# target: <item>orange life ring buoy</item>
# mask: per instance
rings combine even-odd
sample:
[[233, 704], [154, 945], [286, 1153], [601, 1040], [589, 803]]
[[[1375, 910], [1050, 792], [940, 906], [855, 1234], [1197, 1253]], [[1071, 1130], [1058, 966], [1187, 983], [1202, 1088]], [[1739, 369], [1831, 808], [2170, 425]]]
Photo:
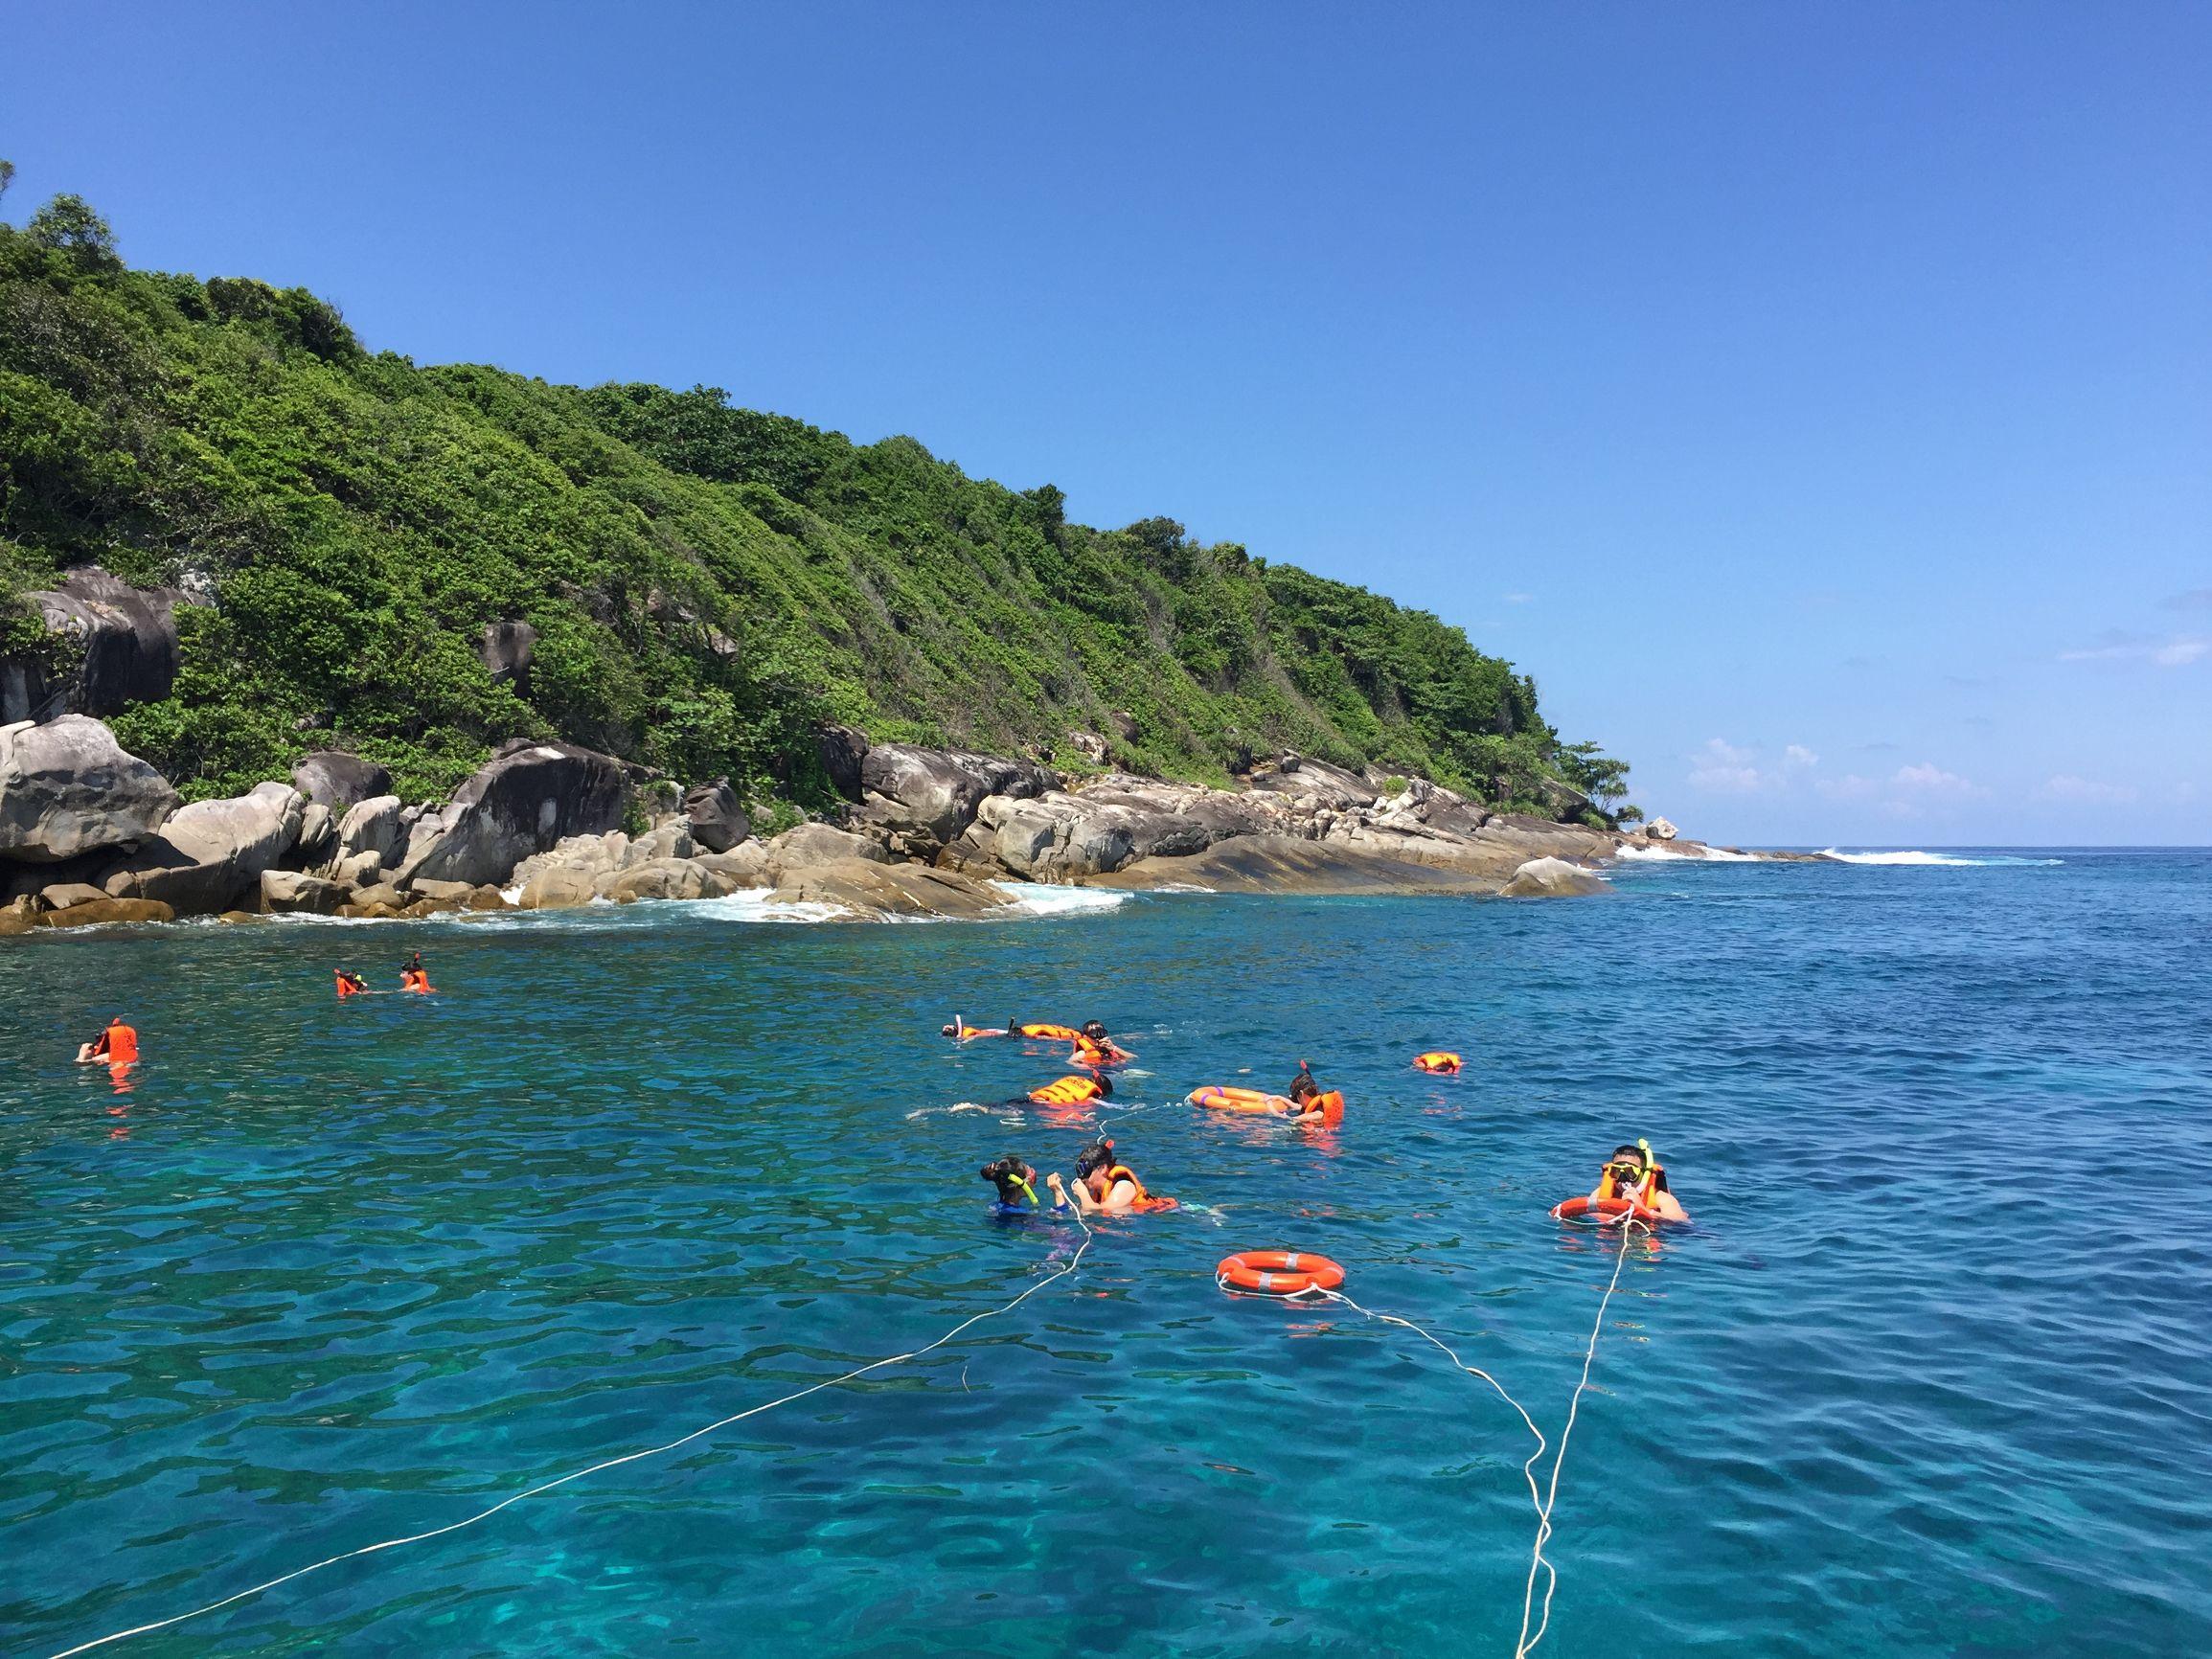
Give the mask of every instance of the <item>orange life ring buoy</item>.
[[1457, 1075], [1462, 1068], [1462, 1057], [1454, 1052], [1435, 1051], [1417, 1056], [1412, 1063], [1417, 1070], [1437, 1075]]
[[1246, 1251], [1224, 1258], [1217, 1267], [1217, 1282], [1222, 1288], [1288, 1297], [1332, 1292], [1345, 1281], [1345, 1270], [1331, 1259], [1310, 1253], [1272, 1251]]
[[1297, 1110], [1296, 1104], [1286, 1097], [1247, 1088], [1218, 1085], [1203, 1085], [1187, 1096], [1187, 1103], [1210, 1109], [1249, 1114], [1287, 1116], [1294, 1115]]
[[1656, 1211], [1632, 1200], [1619, 1197], [1594, 1198], [1587, 1195], [1579, 1195], [1562, 1201], [1552, 1208], [1550, 1214], [1554, 1219], [1602, 1227], [1621, 1223], [1630, 1219], [1650, 1220], [1659, 1218]]

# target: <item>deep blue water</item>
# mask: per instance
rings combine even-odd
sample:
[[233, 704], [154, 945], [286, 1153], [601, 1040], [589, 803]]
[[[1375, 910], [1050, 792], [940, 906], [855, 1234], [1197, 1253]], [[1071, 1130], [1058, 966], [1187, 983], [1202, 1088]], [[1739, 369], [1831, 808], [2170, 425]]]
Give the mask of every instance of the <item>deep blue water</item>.
[[[1102, 1226], [1077, 1271], [930, 1356], [521, 1504], [468, 1531], [355, 1560], [104, 1652], [963, 1654], [1513, 1654], [1535, 1521], [1518, 1468], [1534, 1443], [1508, 1406], [1411, 1332], [1345, 1310], [1224, 1296], [1213, 1266], [1234, 1248], [1306, 1247], [1336, 1258], [1361, 1304], [1418, 1321], [1513, 1390], [1555, 1442], [1615, 1259], [1610, 1239], [1547, 1218], [1618, 1139], [1651, 1137], [1696, 1225], [1630, 1248], [1559, 1486], [1550, 1655], [2161, 1655], [2212, 1652], [2212, 1249], [2199, 1194], [2212, 1190], [2212, 853], [2060, 853], [2061, 861], [1914, 868], [1656, 864], [1624, 871], [1616, 898], [1562, 902], [1136, 898], [1114, 911], [977, 926], [766, 926], [710, 905], [466, 923], [201, 927], [7, 942], [0, 964], [0, 1650], [38, 1655], [194, 1606], [335, 1552], [452, 1521], [521, 1488], [927, 1341], [1067, 1264], [1076, 1228], [992, 1220], [975, 1167], [1005, 1149], [1065, 1169], [1089, 1125], [941, 1110], [1057, 1076], [1050, 1053], [939, 1039], [946, 1018], [1106, 1019], [1140, 1056], [1105, 1120], [1124, 1155], [1184, 1211]], [[1205, 1080], [1281, 1085], [1301, 1056], [1351, 1101], [1334, 1136], [1217, 1119], [1172, 1102]], [[140, 1026], [148, 1057], [126, 1095], [68, 1051], [114, 1010]], [[385, 986], [419, 945], [443, 994], [334, 1005], [329, 967], [352, 960]], [[1468, 1055], [1464, 1077], [1428, 1080], [1405, 1062], [1437, 1045]]]

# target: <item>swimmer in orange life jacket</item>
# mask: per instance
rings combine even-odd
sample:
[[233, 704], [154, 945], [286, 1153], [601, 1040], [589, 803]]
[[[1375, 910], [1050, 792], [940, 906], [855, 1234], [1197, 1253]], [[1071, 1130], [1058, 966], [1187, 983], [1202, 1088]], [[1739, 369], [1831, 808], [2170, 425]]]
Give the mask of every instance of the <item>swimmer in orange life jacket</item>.
[[346, 969], [334, 969], [336, 996], [341, 1000], [353, 995], [372, 994], [362, 978], [355, 972]]
[[1110, 1078], [1102, 1073], [1089, 1076], [1066, 1076], [1006, 1103], [1008, 1104], [1078, 1105], [1112, 1098], [1113, 1087]]
[[413, 954], [409, 962], [403, 966], [401, 973], [401, 990], [405, 991], [430, 995], [434, 990], [418, 951]]
[[1660, 1220], [1688, 1221], [1687, 1213], [1669, 1190], [1665, 1169], [1654, 1159], [1647, 1139], [1618, 1147], [1602, 1170], [1600, 1181], [1590, 1195], [1593, 1200], [1630, 1199]]
[[1135, 1057], [1114, 1043], [1103, 1022], [1094, 1019], [1084, 1023], [1076, 1034], [1071, 1059], [1077, 1064], [1097, 1070], [1125, 1063]]
[[[1152, 1195], [1132, 1170], [1115, 1159], [1112, 1141], [1102, 1138], [1078, 1156], [1072, 1198], [1080, 1213], [1115, 1215], [1156, 1212], [1176, 1207], [1176, 1200]], [[1048, 1187], [1058, 1204], [1066, 1204], [1072, 1193], [1057, 1171], [1048, 1177]]]
[[135, 1029], [126, 1024], [119, 1014], [92, 1040], [80, 1045], [76, 1057], [78, 1063], [104, 1062], [117, 1069], [135, 1063], [138, 1058], [138, 1035]]
[[1324, 1112], [1323, 1092], [1310, 1070], [1310, 1061], [1302, 1058], [1299, 1070], [1285, 1092], [1297, 1109], [1291, 1116], [1309, 1116]]

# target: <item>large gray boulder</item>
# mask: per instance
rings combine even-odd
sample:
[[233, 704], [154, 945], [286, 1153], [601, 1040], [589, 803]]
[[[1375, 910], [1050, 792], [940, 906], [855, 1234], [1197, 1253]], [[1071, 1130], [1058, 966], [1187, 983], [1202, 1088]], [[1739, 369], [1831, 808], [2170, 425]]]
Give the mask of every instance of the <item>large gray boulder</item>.
[[390, 794], [392, 777], [384, 766], [355, 755], [339, 751], [322, 751], [305, 756], [292, 769], [292, 783], [309, 802], [322, 806], [340, 818], [362, 802]]
[[751, 835], [751, 824], [726, 777], [692, 788], [683, 798], [683, 812], [693, 840], [708, 852], [725, 852]]
[[1651, 841], [1671, 842], [1676, 839], [1679, 833], [1677, 827], [1663, 816], [1652, 818], [1645, 828], [1645, 834]]
[[1252, 789], [1293, 798], [1310, 798], [1321, 807], [1334, 810], [1372, 806], [1379, 797], [1378, 789], [1359, 774], [1310, 758], [1288, 753], [1271, 766], [1255, 768], [1249, 780]]
[[401, 802], [396, 795], [381, 794], [359, 802], [347, 809], [338, 824], [338, 857], [342, 862], [370, 852], [388, 862], [401, 847]]
[[260, 879], [260, 909], [274, 914], [296, 914], [334, 915], [348, 899], [350, 890], [336, 882], [297, 872], [269, 870], [263, 872]]
[[1004, 911], [1014, 901], [992, 885], [956, 873], [912, 864], [883, 864], [855, 859], [840, 859], [786, 874], [779, 881], [771, 898], [778, 902], [828, 904], [855, 920], [934, 917], [976, 919]]
[[179, 645], [172, 612], [176, 595], [167, 590], [137, 590], [94, 565], [72, 570], [56, 588], [27, 594], [49, 632], [66, 637], [80, 654], [78, 669], [59, 683], [49, 683], [39, 663], [13, 658], [0, 664], [0, 720], [31, 719], [58, 709], [94, 716], [117, 712], [134, 703], [159, 700], [171, 694], [178, 666]]
[[1069, 881], [1116, 871], [1134, 859], [1149, 856], [1188, 856], [1220, 838], [1202, 824], [1183, 816], [1095, 798], [1089, 793], [1074, 795], [1054, 791], [1034, 800], [993, 795], [980, 805], [976, 821], [961, 841], [960, 850], [976, 849], [1013, 874], [1036, 880]]
[[1600, 876], [1557, 858], [1548, 856], [1529, 861], [1520, 866], [1502, 890], [1503, 896], [1509, 898], [1549, 898], [1589, 896], [1610, 891], [1609, 884]]
[[866, 734], [849, 726], [832, 724], [821, 728], [816, 735], [817, 752], [825, 774], [841, 797], [849, 801], [859, 801], [862, 796], [862, 773], [864, 761], [872, 746]]
[[772, 881], [781, 882], [787, 874], [840, 861], [889, 862], [883, 847], [869, 838], [818, 822], [809, 822], [778, 835], [765, 844], [766, 868]]
[[105, 850], [134, 846], [152, 836], [177, 807], [178, 795], [151, 765], [125, 752], [104, 723], [85, 716], [66, 715], [39, 726], [22, 722], [0, 728], [0, 859], [48, 864]]
[[[640, 900], [695, 899], [708, 896], [707, 871], [691, 859], [668, 858], [648, 861], [601, 879], [597, 894], [622, 905]], [[718, 885], [717, 893], [729, 891], [726, 885]]]
[[873, 745], [861, 762], [862, 816], [887, 830], [926, 835], [941, 845], [950, 842], [970, 825], [982, 801], [996, 794], [1030, 799], [1059, 785], [1059, 775], [1034, 762], [956, 751], [928, 750], [905, 744], [884, 743]]
[[174, 811], [160, 832], [108, 870], [102, 884], [115, 898], [154, 900], [171, 906], [178, 915], [209, 915], [239, 907], [250, 895], [258, 899], [261, 875], [283, 864], [298, 843], [307, 803], [301, 792], [285, 784], [267, 781], [241, 797], [190, 804]]
[[574, 866], [554, 864], [535, 872], [522, 882], [517, 903], [523, 909], [557, 909], [580, 907], [590, 903], [598, 897], [593, 874]]
[[622, 764], [610, 757], [568, 743], [536, 743], [520, 740], [506, 745], [457, 791], [445, 812], [419, 820], [400, 876], [407, 883], [424, 879], [480, 884], [507, 882], [518, 863], [570, 836], [605, 833], [621, 824], [628, 786]]

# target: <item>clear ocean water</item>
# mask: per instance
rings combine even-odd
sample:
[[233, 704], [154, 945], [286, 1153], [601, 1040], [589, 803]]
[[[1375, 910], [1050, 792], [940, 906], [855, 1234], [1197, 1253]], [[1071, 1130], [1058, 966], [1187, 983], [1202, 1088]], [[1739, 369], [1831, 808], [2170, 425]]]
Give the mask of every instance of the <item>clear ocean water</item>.
[[[1534, 1444], [1507, 1404], [1412, 1332], [1345, 1309], [1225, 1296], [1214, 1263], [1236, 1248], [1306, 1247], [1341, 1261], [1361, 1305], [1415, 1320], [1500, 1378], [1555, 1442], [1615, 1259], [1612, 1240], [1547, 1218], [1619, 1139], [1650, 1136], [1695, 1224], [1629, 1247], [1559, 1484], [1548, 1655], [2170, 1655], [2212, 1652], [2212, 1251], [2197, 1195], [2212, 1190], [2212, 853], [2065, 852], [1852, 866], [1638, 864], [1606, 900], [1254, 900], [1190, 894], [981, 926], [768, 926], [743, 902], [433, 924], [212, 926], [7, 942], [0, 975], [0, 1651], [42, 1655], [207, 1602], [336, 1552], [445, 1525], [526, 1487], [925, 1342], [1066, 1266], [1084, 1236], [1072, 1225], [994, 1219], [976, 1166], [1005, 1150], [1064, 1170], [1097, 1123], [1180, 1213], [1102, 1225], [1076, 1271], [929, 1355], [521, 1503], [469, 1529], [343, 1563], [194, 1621], [100, 1649], [120, 1654], [1513, 1654], [1535, 1522], [1519, 1467]], [[1057, 1052], [937, 1036], [955, 1011], [974, 1021], [1105, 1018], [1139, 1058], [1097, 1118], [946, 1110], [1051, 1079]], [[1216, 1118], [1174, 1103], [1202, 1081], [1282, 1084], [1302, 1056], [1351, 1102], [1334, 1135]], [[69, 1051], [115, 1010], [133, 1016], [147, 1054], [126, 1094]], [[330, 967], [351, 962], [384, 986], [421, 947], [442, 994], [333, 1003]], [[1425, 1079], [1406, 1060], [1439, 1045], [1469, 1057], [1462, 1078]]]

